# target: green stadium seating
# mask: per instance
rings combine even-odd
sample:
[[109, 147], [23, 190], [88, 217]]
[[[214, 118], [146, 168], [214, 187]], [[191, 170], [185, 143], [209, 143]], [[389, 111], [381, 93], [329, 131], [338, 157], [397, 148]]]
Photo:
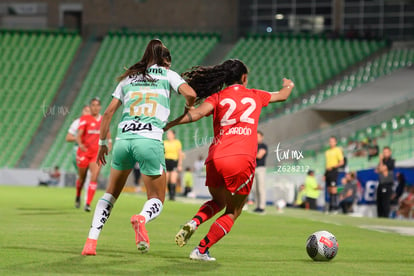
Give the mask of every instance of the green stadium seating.
[[[414, 49], [393, 49], [385, 53], [371, 61], [369, 61], [355, 70], [351, 73], [343, 76], [342, 80], [336, 81], [334, 85], [329, 85], [325, 88], [320, 90], [319, 94], [320, 96], [319, 102], [323, 101], [332, 96], [351, 91], [356, 88], [359, 87], [365, 83], [372, 82], [380, 77], [391, 73], [400, 68], [411, 66], [414, 64]], [[307, 106], [309, 102], [313, 101], [313, 95], [302, 98], [302, 107]]]
[[[82, 107], [92, 98], [96, 96], [100, 97], [102, 104], [102, 109], [106, 108], [112, 97], [111, 96], [117, 84], [116, 77], [122, 73], [125, 67], [131, 66], [140, 59], [149, 40], [156, 38], [161, 39], [166, 46], [170, 49], [172, 57], [172, 69], [179, 73], [183, 72], [194, 65], [200, 64], [205, 57], [213, 48], [218, 43], [219, 35], [196, 33], [182, 34], [136, 33], [114, 32], [106, 36], [103, 41], [78, 95], [71, 109], [71, 112], [66, 119], [55, 141], [41, 166], [49, 168], [56, 164], [60, 164], [65, 171], [73, 171], [70, 154], [73, 145], [65, 142], [65, 137], [68, 129], [72, 121], [80, 115]], [[192, 124], [187, 126], [180, 126], [175, 128], [178, 138], [182, 140], [184, 149], [195, 146], [193, 137], [200, 125]], [[183, 111], [185, 101], [184, 98], [173, 93], [171, 97], [171, 111], [170, 118], [174, 118], [180, 115]], [[117, 112], [111, 125], [111, 131], [114, 136], [116, 133], [116, 125], [120, 118], [120, 112]], [[103, 171], [103, 175], [107, 175], [109, 166], [105, 166]]]
[[0, 130], [3, 135], [1, 140], [3, 146], [0, 155], [0, 167], [14, 167], [30, 142], [33, 136], [58, 89], [71, 62], [81, 42], [80, 36], [75, 33], [29, 31], [14, 31], [0, 30], [0, 84], [0, 93], [1, 97], [0, 106], [0, 112], [2, 119]]

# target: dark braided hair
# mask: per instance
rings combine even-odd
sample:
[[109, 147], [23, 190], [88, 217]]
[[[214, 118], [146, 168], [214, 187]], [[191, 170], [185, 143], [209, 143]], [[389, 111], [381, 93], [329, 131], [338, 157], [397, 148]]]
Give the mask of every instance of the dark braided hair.
[[197, 97], [196, 103], [198, 103], [209, 96], [222, 90], [224, 85], [241, 84], [241, 78], [243, 74], [247, 74], [248, 70], [245, 64], [241, 61], [237, 59], [231, 59], [225, 61], [221, 64], [213, 66], [195, 66], [191, 68], [191, 70], [183, 73], [182, 76], [192, 88], [196, 91]]
[[163, 44], [160, 39], [154, 39], [149, 42], [143, 55], [140, 61], [130, 67], [121, 75], [117, 77], [117, 81], [120, 81], [126, 77], [139, 74], [143, 74], [144, 78], [150, 81], [153, 81], [147, 73], [147, 69], [151, 66], [155, 64], [159, 66], [169, 67], [171, 64], [171, 58], [170, 51]]

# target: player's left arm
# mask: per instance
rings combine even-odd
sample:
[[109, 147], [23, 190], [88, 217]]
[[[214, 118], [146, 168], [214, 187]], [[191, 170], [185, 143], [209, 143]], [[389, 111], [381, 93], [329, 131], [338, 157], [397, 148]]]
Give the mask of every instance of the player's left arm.
[[165, 131], [172, 127], [177, 125], [189, 123], [197, 121], [207, 115], [211, 112], [212, 112], [214, 108], [213, 105], [207, 102], [203, 102], [201, 105], [196, 108], [192, 109], [191, 109], [187, 112], [174, 120], [168, 123], [164, 129], [164, 131]]
[[269, 102], [273, 103], [276, 102], [282, 102], [286, 100], [287, 100], [291, 93], [291, 92], [295, 85], [294, 84], [291, 80], [284, 78], [283, 81], [283, 88], [279, 91], [275, 92], [271, 92], [271, 97]]
[[[109, 133], [110, 124], [113, 116], [116, 111], [121, 105], [121, 101], [117, 98], [113, 98], [103, 115], [100, 128], [100, 140], [108, 142], [107, 138]], [[109, 154], [108, 153], [108, 145], [100, 145], [97, 160], [98, 165], [103, 164], [101, 165], [106, 165], [106, 160], [105, 155]]]

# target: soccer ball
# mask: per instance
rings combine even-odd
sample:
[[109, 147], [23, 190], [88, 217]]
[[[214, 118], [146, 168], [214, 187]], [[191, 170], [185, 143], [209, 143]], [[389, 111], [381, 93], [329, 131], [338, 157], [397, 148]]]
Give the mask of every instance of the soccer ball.
[[329, 261], [333, 259], [336, 255], [338, 251], [338, 243], [335, 236], [331, 233], [327, 231], [317, 231], [309, 236], [306, 243], [306, 250], [310, 258], [311, 258], [315, 261]]

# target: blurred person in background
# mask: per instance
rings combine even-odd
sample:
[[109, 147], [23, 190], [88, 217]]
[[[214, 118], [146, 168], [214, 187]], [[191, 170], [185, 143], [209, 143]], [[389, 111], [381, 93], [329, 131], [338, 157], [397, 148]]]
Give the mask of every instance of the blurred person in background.
[[388, 169], [386, 165], [381, 162], [380, 163], [375, 171], [378, 173], [379, 183], [377, 187], [376, 196], [377, 213], [378, 217], [388, 218], [390, 213], [391, 201], [392, 192], [393, 186], [393, 180], [394, 182], [393, 176]]
[[392, 152], [390, 147], [389, 146], [385, 146], [383, 149], [383, 151], [379, 156], [379, 160], [380, 164], [382, 164], [386, 166], [390, 174], [394, 177], [395, 164], [395, 160], [392, 156]]
[[140, 163], [136, 162], [133, 169], [134, 180], [135, 192], [141, 192], [140, 182], [141, 180], [141, 173], [140, 169], [139, 164]]
[[265, 211], [266, 201], [266, 187], [265, 183], [266, 175], [266, 165], [265, 163], [267, 155], [268, 147], [263, 141], [264, 136], [262, 132], [258, 130], [257, 134], [258, 148], [256, 158], [256, 163], [255, 176], [253, 184], [254, 189], [255, 193], [254, 200], [255, 198], [256, 207], [253, 212], [262, 213]]
[[294, 204], [295, 207], [304, 208], [306, 208], [307, 204], [306, 199], [305, 185], [303, 184], [301, 184], [298, 188], [296, 194], [296, 198]]
[[[87, 192], [87, 199], [84, 208], [85, 211], [90, 212], [91, 208], [90, 206], [97, 188], [99, 175], [101, 167], [96, 163], [99, 147], [98, 143], [99, 139], [99, 130], [101, 125], [102, 117], [100, 113], [101, 107], [101, 102], [99, 98], [94, 98], [90, 100], [89, 106], [91, 111], [90, 115], [84, 115], [80, 118], [77, 136], [76, 137], [76, 141], [79, 147], [77, 151], [77, 157], [78, 177], [76, 181], [76, 190], [75, 207], [80, 208], [80, 195], [85, 182], [88, 170], [91, 174], [90, 181]], [[109, 148], [111, 148], [112, 143], [110, 138], [110, 134], [108, 131], [107, 136]]]
[[357, 194], [357, 181], [356, 176], [354, 172], [351, 172], [346, 174], [344, 178], [341, 180], [343, 187], [343, 189], [339, 195], [339, 205], [341, 208], [343, 213], [346, 214], [352, 211], [352, 206], [356, 198]]
[[379, 184], [377, 188], [377, 207], [378, 217], [389, 217], [391, 208], [391, 198], [393, 193], [394, 179], [395, 159], [392, 158], [392, 152], [390, 146], [385, 146], [382, 152], [379, 156], [379, 164], [376, 170], [378, 174], [379, 178]]
[[329, 195], [329, 212], [337, 212], [338, 207], [337, 194], [337, 189], [338, 169], [344, 165], [344, 158], [342, 150], [337, 146], [337, 141], [336, 137], [332, 136], [329, 139], [329, 149], [325, 153], [325, 169], [326, 167], [325, 176], [325, 180], [327, 191]]
[[306, 202], [306, 207], [309, 209], [313, 210], [317, 210], [317, 200], [320, 194], [320, 192], [322, 188], [317, 182], [314, 171], [313, 170], [309, 170], [305, 179], [305, 185], [304, 183], [305, 188]]
[[183, 194], [186, 198], [188, 195], [188, 194], [192, 192], [193, 185], [194, 183], [193, 172], [192, 172], [190, 167], [187, 167], [185, 170], [184, 177], [183, 175], [184, 192]]
[[[77, 165], [77, 158], [76, 160], [77, 152], [79, 147], [77, 143], [76, 144], [76, 139], [78, 131], [80, 119], [80, 117], [79, 117], [72, 122], [68, 130], [68, 132], [66, 137], [66, 141], [69, 142], [73, 142], [74, 144], [71, 157], [72, 159], [72, 163], [76, 172], [78, 172], [79, 169]], [[89, 105], [86, 105], [82, 108], [81, 117], [85, 115], [90, 115], [90, 109]], [[86, 178], [84, 183], [85, 189], [88, 189], [91, 175], [90, 171], [88, 169]], [[85, 193], [84, 200], [84, 204], [85, 206], [87, 201], [88, 201], [87, 197], [88, 193]], [[75, 202], [75, 207], [78, 208], [80, 207], [80, 202], [76, 201]]]
[[414, 186], [411, 186], [407, 187], [407, 192], [402, 195], [399, 201], [399, 205], [397, 213], [399, 219], [400, 218], [413, 219], [414, 217]]
[[391, 197], [391, 217], [394, 218], [396, 217], [399, 204], [401, 196], [402, 196], [406, 189], [406, 182], [404, 173], [398, 172], [396, 174], [397, 186], [395, 187], [395, 191], [393, 191], [393, 193]]
[[182, 161], [183, 157], [182, 150], [182, 145], [180, 140], [176, 139], [174, 130], [168, 130], [167, 133], [167, 138], [164, 142], [165, 154], [165, 158], [167, 173], [167, 185], [169, 196], [169, 200], [175, 200], [175, 196], [177, 191], [177, 184], [179, 171], [180, 173], [182, 169]]
[[400, 172], [397, 172], [396, 176], [397, 182], [397, 186], [395, 190], [395, 193], [393, 193], [392, 198], [392, 202], [394, 203], [398, 203], [400, 198], [405, 191], [406, 185], [406, 181], [404, 173]]

